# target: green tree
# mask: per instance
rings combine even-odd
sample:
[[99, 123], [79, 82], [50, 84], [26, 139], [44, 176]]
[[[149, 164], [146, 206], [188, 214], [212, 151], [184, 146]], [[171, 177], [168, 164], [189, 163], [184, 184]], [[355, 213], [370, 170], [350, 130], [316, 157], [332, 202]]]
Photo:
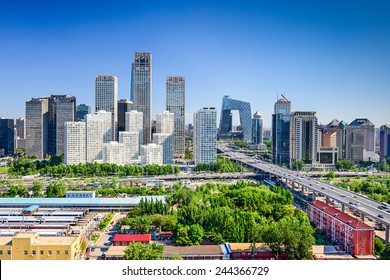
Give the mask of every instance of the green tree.
[[301, 171], [303, 168], [304, 164], [305, 164], [303, 160], [298, 160], [294, 161], [291, 165], [292, 169], [294, 170]]
[[62, 181], [52, 181], [48, 186], [46, 189], [46, 196], [50, 198], [57, 197], [65, 197], [67, 189], [67, 187], [64, 181], [60, 180]]
[[339, 160], [336, 164], [336, 169], [339, 170], [346, 171], [354, 169], [355, 166], [353, 161], [349, 160]]
[[334, 170], [332, 170], [325, 176], [328, 177], [330, 179], [335, 179], [336, 178], [336, 174]]
[[189, 232], [190, 228], [189, 226], [179, 226], [176, 230], [175, 245], [180, 246], [188, 246], [193, 245], [193, 244], [189, 236]]
[[377, 255], [381, 255], [384, 250], [385, 247], [383, 243], [380, 239], [376, 237], [374, 240], [374, 254]]
[[189, 238], [191, 241], [193, 245], [198, 245], [202, 242], [204, 234], [204, 231], [202, 227], [198, 224], [194, 224], [190, 226], [188, 232]]
[[164, 253], [164, 245], [163, 245], [156, 243], [144, 244], [136, 242], [132, 242], [125, 250], [123, 259], [126, 260], [159, 260], [163, 259]]
[[390, 260], [390, 243], [387, 243], [382, 252], [380, 255], [380, 259], [385, 260]]
[[41, 181], [37, 181], [37, 180], [33, 182], [32, 191], [33, 192], [32, 196], [35, 197], [43, 197], [42, 192], [43, 187], [43, 183]]

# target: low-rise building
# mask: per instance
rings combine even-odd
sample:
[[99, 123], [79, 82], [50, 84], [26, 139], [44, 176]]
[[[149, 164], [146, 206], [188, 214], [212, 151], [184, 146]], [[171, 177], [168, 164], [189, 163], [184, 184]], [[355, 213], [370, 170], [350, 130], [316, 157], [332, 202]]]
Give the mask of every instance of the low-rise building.
[[310, 220], [312, 222], [320, 229], [324, 230], [328, 238], [333, 241], [337, 242], [344, 251], [354, 255], [373, 255], [374, 245], [374, 228], [355, 218], [320, 201], [316, 200], [308, 203], [307, 209], [307, 213]]
[[279, 252], [278, 254], [273, 253], [271, 249], [267, 245], [263, 243], [251, 244], [253, 243], [228, 243], [227, 245], [231, 252], [231, 259], [236, 260], [275, 260], [275, 259], [279, 260], [283, 260], [287, 259], [287, 255], [283, 252]]
[[80, 259], [80, 250], [81, 241], [79, 236], [53, 237], [46, 237], [40, 236], [36, 233], [19, 233], [15, 236], [5, 237], [0, 237], [0, 260], [76, 260]]
[[151, 234], [116, 234], [114, 237], [113, 241], [113, 245], [116, 246], [129, 246], [132, 242], [136, 242], [144, 244], [147, 244], [151, 242]]

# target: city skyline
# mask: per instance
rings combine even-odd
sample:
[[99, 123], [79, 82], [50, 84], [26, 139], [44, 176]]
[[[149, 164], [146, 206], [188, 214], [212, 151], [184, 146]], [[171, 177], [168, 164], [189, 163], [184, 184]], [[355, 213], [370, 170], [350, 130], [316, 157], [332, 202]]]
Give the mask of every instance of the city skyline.
[[[294, 4], [270, 3], [262, 1], [210, 1], [157, 3], [153, 1], [149, 4], [118, 2], [110, 8], [88, 0], [73, 6], [72, 1], [65, 3], [40, 2], [32, 4], [28, 2], [0, 3], [0, 24], [3, 36], [0, 57], [3, 62], [0, 66], [1, 97], [0, 116], [14, 119], [24, 117], [24, 103], [34, 97], [56, 94], [67, 94], [75, 96], [79, 104], [94, 106], [94, 76], [99, 75], [114, 75], [118, 77], [119, 99], [130, 97], [131, 62], [135, 52], [150, 52], [153, 56], [153, 117], [165, 109], [165, 82], [167, 76], [183, 76], [186, 80], [186, 124], [192, 123], [192, 114], [199, 108], [211, 106], [220, 111], [223, 95], [250, 102], [253, 111], [259, 111], [263, 116], [265, 128], [270, 128], [274, 104], [278, 94], [284, 94], [293, 103], [293, 111], [316, 111], [319, 123], [326, 124], [334, 118], [350, 123], [357, 118], [369, 118], [377, 128], [390, 122], [387, 111], [390, 100], [389, 90], [390, 58], [387, 51], [390, 47], [389, 18], [386, 14], [390, 4], [384, 1], [376, 1], [368, 5], [348, 1], [338, 2]], [[116, 42], [102, 40], [100, 35], [109, 31]], [[234, 112], [235, 120], [239, 112]], [[128, 36], [134, 33], [138, 36]]]

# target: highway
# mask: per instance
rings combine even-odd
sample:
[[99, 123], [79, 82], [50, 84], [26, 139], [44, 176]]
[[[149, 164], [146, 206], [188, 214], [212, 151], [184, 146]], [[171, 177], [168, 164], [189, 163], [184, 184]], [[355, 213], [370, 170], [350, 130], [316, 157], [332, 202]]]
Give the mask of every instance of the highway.
[[[241, 153], [234, 151], [223, 145], [219, 145], [218, 149], [231, 158], [238, 162], [255, 169], [257, 171], [262, 171], [276, 176], [283, 181], [283, 180], [287, 180], [291, 182], [292, 186], [295, 184], [327, 197], [335, 201], [340, 203], [346, 207], [352, 208], [360, 212], [365, 217], [369, 216], [379, 222], [386, 226], [386, 234], [388, 234], [390, 223], [390, 209], [383, 210], [378, 208], [382, 204], [365, 196], [325, 183], [321, 182], [302, 173], [290, 170], [249, 157]], [[379, 217], [380, 214], [383, 218]]]

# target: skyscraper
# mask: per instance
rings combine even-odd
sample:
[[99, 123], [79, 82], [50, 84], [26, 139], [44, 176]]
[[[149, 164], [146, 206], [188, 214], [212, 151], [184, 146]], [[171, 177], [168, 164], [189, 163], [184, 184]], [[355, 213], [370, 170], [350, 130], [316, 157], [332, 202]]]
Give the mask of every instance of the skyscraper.
[[368, 161], [373, 159], [375, 155], [375, 126], [372, 122], [365, 118], [359, 118], [350, 123], [346, 129], [346, 159], [354, 161]]
[[291, 101], [287, 100], [283, 95], [274, 105], [274, 113], [272, 116], [272, 142], [273, 162], [280, 165], [285, 164], [290, 165], [290, 116], [292, 108]]
[[95, 115], [89, 114], [85, 116], [86, 130], [86, 161], [89, 162], [99, 161], [103, 160], [103, 144], [111, 142], [112, 136], [112, 120], [111, 122], [112, 113], [104, 111], [98, 111]]
[[125, 113], [125, 120], [126, 118], [125, 125], [125, 130], [127, 131], [134, 132], [138, 133], [139, 139], [139, 153], [140, 151], [140, 146], [142, 145], [143, 137], [143, 113], [135, 110], [132, 110], [132, 111]]
[[261, 144], [263, 141], [263, 121], [261, 113], [258, 111], [253, 115], [252, 122], [252, 143], [255, 144]]
[[126, 113], [131, 111], [132, 109], [132, 102], [127, 99], [122, 99], [118, 101], [118, 128], [117, 132], [118, 134], [117, 139], [119, 139], [119, 132], [121, 131], [125, 131]]
[[49, 113], [48, 130], [48, 153], [52, 155], [59, 155], [64, 154], [64, 130], [65, 122], [72, 122], [76, 120], [76, 99], [74, 96], [64, 95], [52, 95], [49, 97], [41, 97], [44, 98], [48, 98], [48, 109]]
[[76, 107], [77, 121], [84, 121], [84, 119], [85, 115], [90, 114], [91, 114], [91, 107], [88, 105], [84, 104], [80, 104]]
[[16, 125], [17, 137], [24, 139], [25, 137], [25, 119], [23, 118], [20, 118], [16, 119]]
[[317, 154], [318, 146], [318, 134], [317, 125], [318, 121], [316, 115], [315, 117], [315, 112], [294, 112], [291, 114], [290, 127], [290, 154], [291, 162], [298, 160], [302, 160], [308, 164], [312, 164], [316, 163]]
[[118, 104], [118, 80], [116, 76], [99, 75], [95, 77], [95, 112], [102, 110], [107, 112], [111, 112], [112, 126], [111, 125], [112, 135], [112, 141], [116, 141], [117, 136], [118, 116], [117, 108]]
[[217, 154], [217, 136], [216, 111], [214, 107], [205, 108], [201, 109], [194, 113], [194, 135], [193, 140], [194, 158], [195, 164], [204, 163], [209, 163], [216, 162]]
[[13, 155], [15, 146], [14, 139], [15, 141], [14, 128], [14, 120], [12, 119], [6, 119], [0, 118], [0, 155]]
[[65, 122], [64, 143], [64, 162], [66, 165], [77, 164], [82, 163], [82, 164], [86, 162], [86, 122]]
[[125, 163], [123, 161], [124, 157], [124, 153], [125, 147], [123, 143], [119, 143], [115, 141], [111, 141], [108, 143], [104, 143], [103, 146], [103, 162], [106, 163], [121, 165]]
[[26, 102], [26, 154], [30, 156], [35, 155], [39, 158], [44, 158], [48, 151], [48, 98], [34, 98]]
[[184, 158], [185, 150], [185, 77], [167, 77], [166, 82], [166, 110], [174, 114], [174, 123], [173, 140], [174, 158]]
[[156, 133], [168, 133], [173, 134], [174, 130], [174, 114], [170, 112], [166, 111], [164, 111], [164, 112], [156, 114]]
[[388, 125], [382, 125], [380, 128], [380, 159], [381, 161], [390, 157], [390, 124], [386, 124]]
[[134, 70], [132, 71], [134, 75], [132, 79], [133, 83], [133, 87], [134, 101], [133, 100], [134, 109], [138, 111], [143, 113], [143, 144], [151, 143], [151, 123], [152, 101], [152, 57], [150, 53], [146, 52], [141, 53], [137, 52], [134, 55]]

